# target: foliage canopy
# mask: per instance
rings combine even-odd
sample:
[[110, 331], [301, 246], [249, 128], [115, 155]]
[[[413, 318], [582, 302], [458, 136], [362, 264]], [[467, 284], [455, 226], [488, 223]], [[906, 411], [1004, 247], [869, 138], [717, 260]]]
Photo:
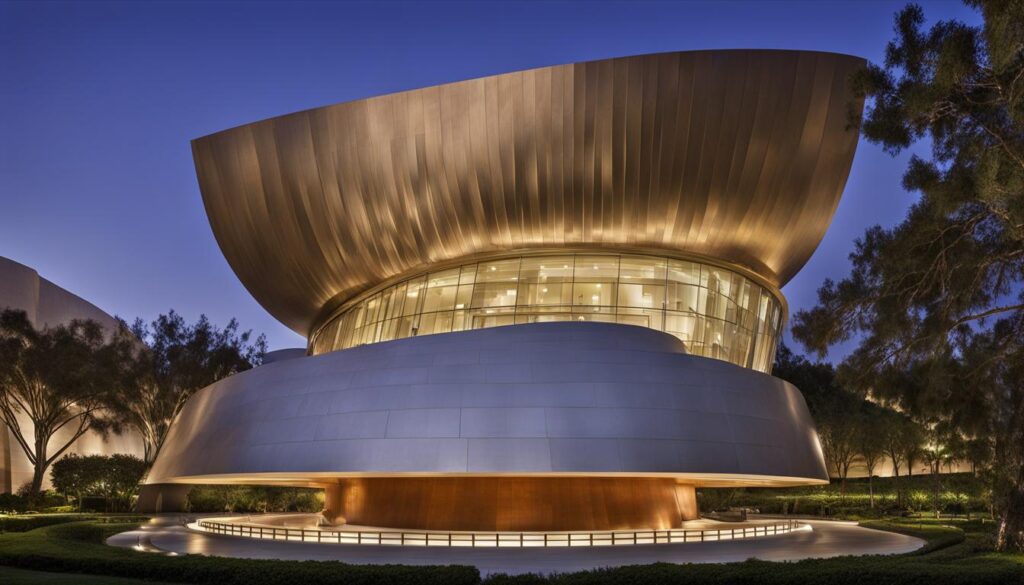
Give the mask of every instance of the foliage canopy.
[[793, 333], [808, 349], [822, 355], [835, 344], [856, 338], [857, 347], [837, 370], [845, 386], [867, 392], [947, 431], [947, 441], [968, 439], [988, 445], [998, 477], [1004, 521], [999, 543], [1005, 548], [1024, 549], [1024, 373], [1024, 192], [1024, 3], [1019, 0], [968, 1], [984, 16], [982, 27], [954, 21], [940, 21], [926, 29], [923, 9], [912, 3], [895, 16], [895, 39], [888, 44], [884, 65], [871, 65], [853, 80], [857, 89], [870, 99], [860, 126], [865, 137], [895, 154], [919, 142], [931, 143], [930, 157], [912, 156], [902, 186], [921, 195], [904, 220], [893, 228], [872, 227], [855, 244], [850, 275], [838, 282], [826, 281], [818, 292], [818, 305], [795, 315]]

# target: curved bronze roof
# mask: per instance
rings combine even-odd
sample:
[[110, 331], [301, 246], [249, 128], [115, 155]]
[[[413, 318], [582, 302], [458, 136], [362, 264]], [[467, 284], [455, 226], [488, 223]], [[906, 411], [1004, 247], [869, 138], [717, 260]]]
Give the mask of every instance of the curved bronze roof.
[[780, 287], [809, 259], [829, 225], [847, 177], [857, 142], [857, 132], [848, 126], [850, 108], [859, 113], [862, 102], [853, 98], [846, 80], [864, 60], [832, 53], [764, 50], [725, 50], [657, 54], [547, 67], [430, 87], [314, 109], [250, 124], [194, 140], [192, 146], [199, 182], [213, 231], [230, 265], [254, 297], [274, 316], [303, 335], [346, 299], [390, 277], [456, 258], [518, 248], [641, 248], [700, 254], [747, 267]]

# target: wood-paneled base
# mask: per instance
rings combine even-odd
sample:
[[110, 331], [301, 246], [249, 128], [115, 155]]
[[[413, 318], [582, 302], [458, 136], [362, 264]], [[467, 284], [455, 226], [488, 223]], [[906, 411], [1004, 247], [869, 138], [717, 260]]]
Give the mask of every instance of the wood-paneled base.
[[653, 528], [660, 529], [679, 527], [682, 521], [698, 518], [694, 487], [677, 483], [671, 479], [638, 478], [426, 477], [422, 478], [366, 478], [348, 479], [326, 486], [325, 517], [330, 522], [394, 528], [433, 530], [514, 531], [608, 530]]

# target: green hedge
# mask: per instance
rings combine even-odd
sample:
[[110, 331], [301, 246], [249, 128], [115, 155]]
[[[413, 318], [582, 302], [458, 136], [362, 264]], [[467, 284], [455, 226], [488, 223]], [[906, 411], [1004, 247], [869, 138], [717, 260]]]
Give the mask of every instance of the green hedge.
[[[934, 521], [922, 519], [918, 521], [873, 520], [860, 522], [859, 525], [864, 527], [910, 535], [926, 540], [925, 546], [911, 554], [916, 555], [925, 555], [964, 542], [966, 537], [963, 528], [953, 528]], [[972, 523], [971, 527], [977, 526]]]
[[188, 510], [193, 513], [220, 512], [251, 513], [286, 512], [318, 512], [324, 508], [323, 489], [270, 486], [199, 485], [198, 485], [192, 488], [188, 495]]
[[38, 528], [72, 522], [94, 519], [94, 516], [77, 514], [57, 515], [45, 515], [25, 514], [27, 515], [5, 516], [0, 516], [0, 532], [24, 532]]
[[[873, 482], [875, 507], [870, 506], [869, 483], [866, 478], [849, 479], [846, 483], [845, 493], [841, 493], [840, 483], [834, 479], [830, 485], [783, 488], [763, 488], [698, 490], [698, 502], [704, 512], [730, 507], [753, 507], [764, 513], [855, 518], [895, 516], [910, 512], [931, 512], [936, 504], [934, 496], [935, 478], [929, 475], [916, 475], [911, 477], [889, 478], [875, 478]], [[938, 479], [939, 489], [938, 507], [945, 514], [985, 513], [989, 511], [989, 498], [988, 485], [984, 480], [969, 473], [941, 474]]]

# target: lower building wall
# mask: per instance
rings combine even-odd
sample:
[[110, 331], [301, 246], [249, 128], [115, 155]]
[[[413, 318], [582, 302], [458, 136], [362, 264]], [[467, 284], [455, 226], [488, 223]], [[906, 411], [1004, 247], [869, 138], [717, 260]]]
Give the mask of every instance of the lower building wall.
[[505, 531], [590, 530], [672, 528], [697, 515], [693, 486], [718, 487], [814, 485], [828, 481], [819, 443], [802, 395], [790, 383], [718, 360], [688, 355], [681, 341], [663, 332], [621, 324], [557, 322], [508, 326], [404, 339], [272, 363], [225, 378], [193, 395], [176, 420], [146, 480], [154, 484], [251, 484], [331, 487], [325, 499], [328, 519], [337, 523], [408, 529]]
[[187, 484], [147, 484], [141, 486], [135, 506], [135, 511], [150, 513], [179, 513], [187, 511], [188, 495], [194, 486]]
[[341, 480], [338, 484], [327, 486], [326, 510], [330, 522], [379, 527], [430, 530], [513, 531], [664, 529], [681, 527], [682, 521], [698, 518], [694, 488], [667, 478], [616, 478], [582, 477], [547, 478], [529, 477], [425, 477], [421, 478], [358, 478]]
[[642, 327], [597, 323], [541, 323], [417, 337], [273, 363], [225, 378], [193, 395], [175, 422], [148, 477], [151, 483], [254, 482], [285, 481], [321, 483], [335, 478], [425, 475], [595, 477], [660, 476], [707, 486], [822, 484], [828, 478], [813, 424], [799, 390], [781, 380], [718, 360], [686, 355], [681, 342], [670, 335]]

